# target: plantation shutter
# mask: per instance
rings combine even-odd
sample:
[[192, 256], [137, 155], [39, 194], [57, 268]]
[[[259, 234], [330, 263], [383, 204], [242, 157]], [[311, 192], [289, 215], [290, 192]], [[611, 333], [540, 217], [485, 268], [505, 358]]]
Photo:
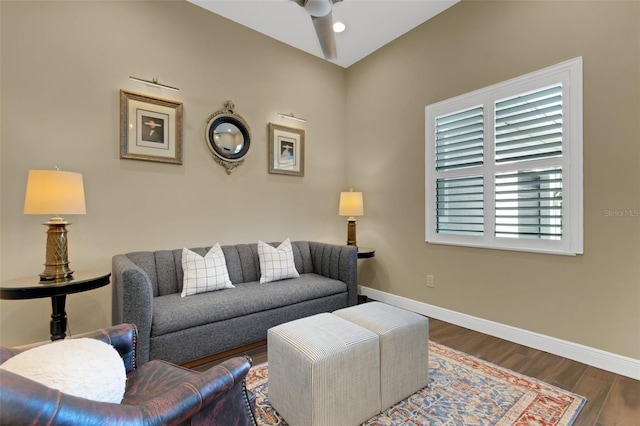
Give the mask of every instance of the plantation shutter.
[[436, 170], [441, 171], [474, 166], [481, 166], [483, 162], [484, 125], [483, 106], [474, 108], [443, 116], [436, 119]]
[[562, 86], [558, 85], [553, 87], [499, 101], [495, 105], [495, 159], [497, 164], [512, 161], [517, 161], [555, 157], [562, 155]]
[[[563, 150], [563, 122], [562, 85], [558, 85], [519, 95], [495, 102], [495, 158], [496, 164], [511, 162], [518, 168], [517, 163], [523, 163], [522, 168], [528, 161], [562, 157]], [[519, 170], [495, 175], [495, 233], [497, 237], [515, 238], [562, 239], [562, 168], [557, 168], [538, 170]]]
[[583, 252], [583, 235], [582, 58], [575, 59], [429, 105], [425, 109], [425, 240], [430, 243], [562, 254], [579, 254]]
[[550, 168], [552, 169], [509, 172], [496, 175], [495, 184], [495, 233], [496, 237], [519, 238], [552, 239], [561, 239], [562, 235], [562, 170], [558, 168]]
[[468, 176], [460, 178], [442, 178], [436, 180], [437, 216], [437, 233], [468, 235], [482, 235], [484, 230], [484, 213], [483, 209], [484, 191], [483, 176]]

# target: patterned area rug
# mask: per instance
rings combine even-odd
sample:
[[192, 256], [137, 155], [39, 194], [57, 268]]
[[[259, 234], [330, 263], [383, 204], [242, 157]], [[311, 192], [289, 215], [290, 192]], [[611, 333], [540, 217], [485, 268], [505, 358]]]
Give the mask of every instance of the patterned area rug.
[[[423, 389], [364, 423], [365, 426], [420, 425], [477, 425], [560, 426], [571, 425], [586, 402], [585, 398], [492, 364], [433, 342], [429, 342], [429, 386]], [[247, 388], [256, 393], [256, 417], [260, 426], [283, 426], [288, 425], [269, 404], [267, 383], [268, 367], [265, 363], [253, 367], [247, 375]]]

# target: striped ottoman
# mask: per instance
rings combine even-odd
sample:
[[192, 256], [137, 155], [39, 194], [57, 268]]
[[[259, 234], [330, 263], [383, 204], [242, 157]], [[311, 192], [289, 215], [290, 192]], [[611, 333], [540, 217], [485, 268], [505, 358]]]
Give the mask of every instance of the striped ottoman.
[[428, 319], [418, 314], [389, 305], [378, 302], [370, 302], [335, 311], [333, 314], [373, 331], [379, 336], [380, 354], [381, 412], [428, 385]]
[[378, 414], [380, 407], [380, 375], [379, 338], [375, 333], [332, 314], [323, 313], [279, 325], [268, 330], [268, 398], [275, 410], [292, 426], [355, 426]]

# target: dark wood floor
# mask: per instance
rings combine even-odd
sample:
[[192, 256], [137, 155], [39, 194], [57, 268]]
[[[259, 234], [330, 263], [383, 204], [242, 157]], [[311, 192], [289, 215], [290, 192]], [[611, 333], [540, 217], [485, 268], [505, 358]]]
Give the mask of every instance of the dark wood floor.
[[[635, 380], [551, 354], [523, 346], [434, 319], [430, 319], [430, 339], [436, 342], [528, 376], [533, 377], [558, 387], [586, 397], [588, 400], [575, 422], [575, 426], [640, 426], [640, 381]], [[267, 361], [266, 345], [264, 344], [245, 352], [253, 358], [254, 365]], [[208, 363], [193, 368], [201, 371], [212, 364]], [[212, 362], [221, 362], [223, 358]]]

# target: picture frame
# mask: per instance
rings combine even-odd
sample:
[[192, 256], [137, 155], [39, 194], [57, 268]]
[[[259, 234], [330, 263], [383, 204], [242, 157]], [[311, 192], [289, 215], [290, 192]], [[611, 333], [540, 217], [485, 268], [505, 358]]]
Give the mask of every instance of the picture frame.
[[182, 164], [183, 158], [183, 102], [146, 95], [120, 89], [120, 158], [176, 164]]
[[305, 133], [304, 129], [288, 127], [272, 123], [269, 123], [268, 127], [269, 137], [269, 173], [296, 176], [304, 176], [305, 150]]

